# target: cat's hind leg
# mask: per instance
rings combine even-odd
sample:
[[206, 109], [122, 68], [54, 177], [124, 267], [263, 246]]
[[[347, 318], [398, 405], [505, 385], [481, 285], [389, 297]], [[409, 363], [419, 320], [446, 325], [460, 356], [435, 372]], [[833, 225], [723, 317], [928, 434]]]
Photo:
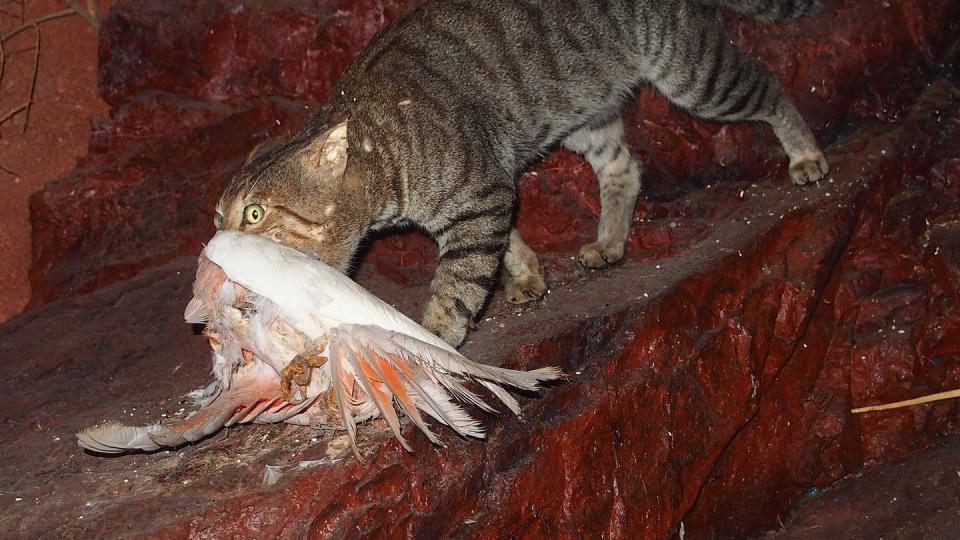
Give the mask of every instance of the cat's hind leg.
[[504, 256], [504, 267], [508, 274], [505, 286], [507, 300], [514, 304], [522, 304], [543, 298], [547, 289], [537, 255], [524, 241], [519, 232], [514, 228], [510, 234], [509, 246]]
[[789, 159], [789, 176], [794, 183], [801, 184], [818, 181], [828, 173], [829, 166], [812, 133], [790, 98], [786, 95], [778, 79], [759, 61], [739, 49], [722, 30], [716, 27], [717, 20], [698, 20], [700, 24], [690, 23], [679, 36], [651, 58], [650, 82], [674, 104], [701, 118], [724, 122], [749, 121], [763, 121], [771, 126]]
[[587, 269], [602, 269], [622, 259], [625, 244], [630, 228], [634, 209], [641, 185], [641, 168], [629, 150], [620, 116], [605, 123], [585, 126], [565, 138], [561, 144], [567, 148], [583, 156], [595, 172], [599, 186], [601, 210], [596, 241], [581, 247], [578, 260]]

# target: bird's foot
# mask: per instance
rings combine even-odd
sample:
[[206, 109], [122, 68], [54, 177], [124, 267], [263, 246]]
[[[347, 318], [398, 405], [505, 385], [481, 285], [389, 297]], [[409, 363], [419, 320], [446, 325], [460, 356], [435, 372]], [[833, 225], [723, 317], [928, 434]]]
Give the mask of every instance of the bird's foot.
[[[306, 398], [307, 388], [310, 383], [312, 369], [323, 367], [329, 359], [321, 354], [327, 345], [326, 337], [320, 337], [307, 350], [295, 356], [281, 372], [281, 379], [280, 384], [283, 397], [286, 401], [292, 404], [302, 403]], [[298, 400], [293, 385], [298, 386], [300, 396]]]

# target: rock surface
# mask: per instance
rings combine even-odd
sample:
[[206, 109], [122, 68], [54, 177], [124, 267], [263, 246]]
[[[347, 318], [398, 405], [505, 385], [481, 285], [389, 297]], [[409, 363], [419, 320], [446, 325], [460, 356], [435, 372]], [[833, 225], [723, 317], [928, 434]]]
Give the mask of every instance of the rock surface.
[[[311, 11], [287, 1], [256, 25], [244, 21], [260, 3], [207, 2], [184, 28], [203, 28], [202, 21], [232, 20], [227, 41], [144, 22], [164, 18], [120, 1], [103, 30], [127, 36], [107, 52], [100, 80], [115, 115], [93, 133], [92, 152], [77, 171], [34, 198], [37, 308], [0, 328], [0, 419], [7, 431], [0, 443], [0, 528], [15, 537], [117, 535], [226, 537], [255, 531], [262, 536], [571, 537], [741, 537], [779, 528], [795, 501], [809, 492], [911, 454], [958, 430], [960, 411], [955, 401], [853, 417], [850, 408], [960, 387], [960, 80], [938, 60], [955, 57], [944, 36], [957, 33], [941, 2], [905, 2], [894, 7], [845, 0], [809, 20], [769, 30], [738, 22], [736, 36], [775, 62], [795, 95], [813, 80], [821, 90], [797, 99], [831, 143], [832, 179], [807, 188], [790, 187], [771, 136], [757, 126], [702, 126], [662, 106], [646, 91], [628, 111], [645, 130], [631, 133], [647, 163], [651, 188], [638, 208], [626, 262], [605, 272], [586, 273], [570, 257], [593, 231], [598, 205], [588, 169], [567, 153], [554, 153], [521, 180], [520, 226], [543, 256], [552, 291], [543, 302], [520, 309], [495, 299], [463, 350], [475, 360], [519, 368], [560, 365], [571, 379], [524, 403], [524, 419], [483, 415], [490, 428], [488, 441], [461, 440], [442, 430], [445, 448], [436, 448], [408, 426], [413, 455], [372, 425], [360, 431], [365, 464], [352, 459], [341, 435], [288, 426], [240, 426], [178, 451], [104, 458], [79, 451], [72, 433], [105, 418], [140, 423], [188, 412], [181, 395], [209, 381], [205, 340], [180, 320], [194, 268], [198, 244], [211, 233], [209, 210], [221, 184], [257, 140], [295, 125], [322, 90], [292, 90], [287, 68], [265, 69], [250, 36], [284, 36], [270, 25], [306, 24], [352, 55], [352, 23], [370, 29], [408, 7], [380, 2], [328, 2]], [[374, 240], [358, 276], [361, 283], [415, 317], [426, 299], [436, 249], [421, 235], [401, 235]], [[120, 45], [140, 37], [128, 61], [147, 67], [123, 78]], [[257, 96], [254, 88], [267, 88], [286, 97]], [[187, 72], [182, 80], [170, 75], [178, 65]], [[711, 182], [698, 188], [694, 174]]]
[[[198, 253], [200, 244], [213, 234], [213, 211], [225, 180], [236, 171], [255, 144], [302, 116], [309, 106], [280, 98], [270, 98], [233, 105], [191, 102], [166, 94], [147, 94], [140, 97], [115, 113], [110, 130], [93, 130], [91, 145], [93, 153], [86, 156], [74, 176], [52, 182], [31, 198], [34, 242], [31, 275], [34, 306], [42, 299], [69, 296], [129, 277], [147, 268], [169, 261], [174, 254]], [[155, 136], [153, 123], [159, 122], [168, 132]], [[174, 124], [187, 129], [173, 129]]]
[[[29, 118], [23, 112], [0, 124], [0, 199], [4, 205], [3, 224], [0, 228], [0, 281], [0, 323], [21, 313], [31, 298], [30, 282], [27, 276], [32, 260], [29, 196], [52, 178], [70, 173], [75, 168], [77, 158], [87, 152], [90, 118], [107, 114], [107, 105], [97, 96], [97, 35], [79, 15], [50, 20], [40, 25], [42, 51]], [[34, 50], [36, 35], [32, 27], [3, 43], [6, 55], [0, 85], [0, 117], [4, 117], [24, 102], [34, 82]], [[20, 26], [20, 6], [26, 21], [62, 10], [65, 6], [63, 0], [32, 0], [28, 2], [3, 2], [0, 8], [0, 36]], [[106, 1], [99, 1], [100, 8], [106, 7]]]
[[810, 489], [805, 496], [805, 500], [787, 523], [784, 530], [767, 537], [782, 540], [818, 540], [824, 538], [842, 538], [852, 540], [864, 540], [882, 538], [960, 538], [960, 477], [957, 473], [956, 457], [960, 449], [960, 439], [953, 437], [937, 447], [913, 456], [898, 463], [841, 482], [827, 490]]
[[[568, 257], [547, 257], [553, 290], [544, 303], [518, 311], [497, 299], [464, 351], [477, 360], [524, 369], [559, 363], [572, 377], [537, 399], [525, 400], [524, 420], [485, 416], [491, 428], [486, 442], [460, 440], [444, 431], [445, 448], [436, 448], [408, 427], [415, 453], [407, 454], [388, 435], [371, 426], [360, 432], [366, 464], [352, 460], [341, 436], [282, 426], [237, 427], [177, 452], [104, 458], [82, 453], [71, 433], [104, 418], [134, 423], [184, 413], [179, 395], [208, 381], [203, 339], [179, 321], [195, 261], [188, 257], [88, 295], [57, 301], [0, 326], [0, 355], [13, 360], [0, 366], [0, 416], [8, 434], [0, 444], [1, 528], [20, 537], [78, 535], [228, 536], [254, 530], [266, 536], [449, 536], [666, 537], [682, 529], [692, 538], [741, 536], [775, 527], [796, 497], [929, 445], [937, 437], [957, 431], [958, 407], [953, 401], [853, 418], [848, 408], [956, 387], [960, 373], [956, 327], [960, 276], [958, 130], [960, 96], [954, 83], [942, 80], [929, 87], [900, 125], [867, 125], [833, 145], [834, 180], [810, 189], [788, 187], [777, 181], [711, 187], [669, 205], [678, 229], [704, 224], [679, 253], [656, 261], [633, 260], [603, 273], [586, 274]], [[413, 314], [425, 298], [429, 267], [411, 271], [410, 287], [382, 278], [370, 264], [358, 278], [375, 292]], [[662, 224], [639, 223], [640, 237]], [[275, 483], [263, 482], [269, 466]]]

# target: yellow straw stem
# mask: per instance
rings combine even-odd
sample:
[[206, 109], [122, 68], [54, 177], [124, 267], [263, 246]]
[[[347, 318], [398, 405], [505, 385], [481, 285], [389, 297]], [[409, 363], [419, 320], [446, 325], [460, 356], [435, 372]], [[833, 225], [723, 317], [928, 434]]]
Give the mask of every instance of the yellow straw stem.
[[851, 412], [855, 414], [877, 411], [887, 410], [905, 407], [932, 402], [942, 400], [960, 397], [960, 389], [940, 392], [912, 399], [884, 404], [864, 407], [853, 409]]

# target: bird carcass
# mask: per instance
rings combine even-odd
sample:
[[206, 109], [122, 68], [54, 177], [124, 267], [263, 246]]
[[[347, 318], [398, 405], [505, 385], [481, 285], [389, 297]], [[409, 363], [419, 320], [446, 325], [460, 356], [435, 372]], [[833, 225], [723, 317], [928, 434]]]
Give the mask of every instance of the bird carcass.
[[466, 437], [484, 437], [483, 426], [463, 409], [461, 402], [490, 412], [495, 410], [467, 385], [474, 382], [485, 388], [515, 414], [521, 413], [518, 403], [503, 387], [535, 392], [543, 382], [560, 378], [560, 371], [549, 367], [526, 372], [473, 363], [452, 347], [338, 271], [295, 250], [260, 236], [234, 231], [218, 231], [201, 254], [191, 299], [185, 311], [186, 322], [206, 324], [204, 332], [212, 348], [214, 382], [193, 393], [202, 407], [182, 422], [136, 427], [107, 423], [78, 432], [79, 445], [94, 452], [112, 453], [180, 446], [235, 424], [286, 422], [303, 425], [322, 425], [347, 430], [356, 454], [356, 424], [382, 417], [404, 447], [411, 449], [401, 432], [398, 408], [434, 443], [441, 444], [428, 425], [427, 416]]

